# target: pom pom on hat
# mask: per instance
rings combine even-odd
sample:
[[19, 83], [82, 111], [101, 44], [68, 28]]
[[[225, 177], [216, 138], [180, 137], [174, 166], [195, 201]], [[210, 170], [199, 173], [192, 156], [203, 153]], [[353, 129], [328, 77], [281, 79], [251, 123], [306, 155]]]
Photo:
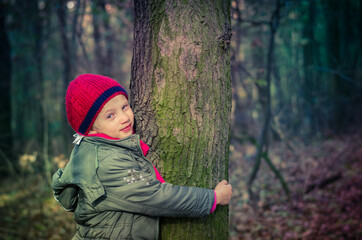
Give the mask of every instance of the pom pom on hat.
[[82, 74], [72, 81], [70, 83], [67, 90], [65, 100], [67, 116], [68, 121], [74, 131], [83, 135], [87, 135], [93, 125], [93, 124], [103, 107], [109, 100], [118, 95], [123, 95], [128, 99], [127, 91], [116, 81], [108, 77], [92, 74]]

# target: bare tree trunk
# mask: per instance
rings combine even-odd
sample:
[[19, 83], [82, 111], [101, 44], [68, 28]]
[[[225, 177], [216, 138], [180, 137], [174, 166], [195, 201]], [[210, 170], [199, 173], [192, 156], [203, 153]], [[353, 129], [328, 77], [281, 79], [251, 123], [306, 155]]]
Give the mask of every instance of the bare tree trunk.
[[[62, 45], [62, 52], [63, 72], [62, 76], [63, 76], [63, 92], [62, 96], [65, 96], [66, 90], [68, 85], [72, 78], [72, 57], [71, 43], [67, 35], [67, 27], [68, 25], [66, 19], [67, 19], [66, 4], [67, 1], [63, 0], [58, 0], [57, 5], [57, 15], [58, 19]], [[64, 131], [63, 135], [63, 139], [65, 148], [65, 152], [69, 152], [71, 140], [73, 131], [68, 124], [66, 116], [65, 107], [62, 112], [62, 123]]]
[[5, 24], [7, 6], [5, 2], [1, 2], [0, 5], [0, 74], [2, 78], [0, 82], [0, 88], [2, 92], [0, 96], [0, 107], [1, 111], [0, 116], [0, 149], [4, 154], [0, 158], [0, 172], [3, 177], [6, 170], [6, 159], [11, 159], [12, 151], [11, 146], [12, 142], [11, 119], [11, 103], [10, 99], [11, 85], [11, 69], [10, 44], [8, 39], [8, 35]]
[[[142, 139], [151, 146], [150, 159], [158, 168], [166, 181], [174, 184], [213, 188], [218, 181], [228, 177], [228, 160], [231, 117], [231, 95], [229, 42], [231, 37], [230, 20], [230, 1], [140, 1], [135, 1], [134, 48], [132, 66], [131, 92], [132, 106], [135, 113], [136, 123], [136, 131], [141, 134]], [[163, 219], [161, 229], [162, 239], [228, 239], [228, 208], [219, 206], [214, 214], [204, 219], [167, 218]]]
[[[243, 135], [248, 135], [247, 131], [248, 127], [248, 111], [245, 106], [250, 106], [252, 99], [252, 91], [249, 91], [249, 87], [245, 80], [245, 76], [250, 76], [250, 73], [246, 71], [243, 65], [243, 61], [240, 57], [241, 48], [242, 44], [243, 30], [242, 26], [243, 22], [239, 5], [239, 1], [235, 1], [235, 5], [232, 10], [233, 14], [237, 15], [236, 23], [234, 29], [235, 34], [233, 37], [234, 46], [231, 52], [231, 66], [232, 92], [234, 105], [233, 106], [233, 122], [232, 120], [233, 137], [236, 137], [234, 133], [240, 133]], [[243, 89], [246, 95], [246, 100], [243, 101], [239, 96], [240, 88], [244, 88]]]
[[[15, 121], [13, 135], [18, 137], [13, 142], [14, 151], [19, 154], [30, 151], [40, 151], [42, 142], [42, 109], [41, 105], [42, 97], [42, 90], [37, 89], [42, 85], [40, 78], [42, 78], [41, 67], [41, 61], [42, 57], [41, 49], [43, 37], [42, 26], [42, 13], [38, 6], [38, 2], [34, 0], [29, 1], [18, 1], [15, 3], [18, 8], [14, 9], [14, 14], [19, 14], [20, 18], [16, 19], [17, 24], [16, 31], [22, 34], [21, 40], [16, 39], [13, 43], [17, 47], [22, 49], [17, 53], [20, 55], [11, 62], [17, 67], [21, 66], [20, 70], [12, 78], [13, 86], [12, 93], [18, 97], [13, 98], [14, 102], [12, 112], [13, 121]], [[28, 9], [25, 11], [19, 11], [19, 9]]]
[[334, 72], [338, 72], [341, 67], [341, 62], [340, 47], [341, 41], [339, 32], [340, 28], [339, 22], [341, 17], [339, 13], [341, 6], [341, 1], [335, 0], [325, 1], [325, 7], [324, 7], [326, 22], [326, 37], [327, 59], [327, 63], [329, 71], [328, 78], [328, 99], [332, 106], [331, 117], [328, 126], [331, 130], [337, 132], [341, 130], [343, 126], [343, 119], [346, 114], [345, 109], [345, 104], [342, 104], [343, 98], [346, 91], [346, 87], [345, 83], [339, 74], [335, 74]]
[[[255, 158], [255, 163], [252, 172], [248, 181], [248, 189], [251, 196], [253, 196], [252, 187], [253, 182], [257, 175], [258, 170], [259, 170], [262, 158], [264, 158], [269, 166], [276, 176], [279, 179], [286, 194], [289, 198], [289, 190], [284, 179], [280, 173], [276, 168], [271, 161], [268, 156], [268, 139], [267, 139], [269, 128], [271, 116], [271, 92], [270, 94], [271, 80], [272, 68], [273, 60], [275, 36], [279, 24], [280, 16], [280, 11], [283, 5], [279, 0], [278, 0], [276, 4], [276, 8], [273, 13], [269, 25], [270, 29], [270, 33], [268, 49], [267, 60], [267, 65], [266, 80], [267, 84], [266, 91], [266, 103], [264, 117], [264, 122], [261, 134], [260, 134], [257, 145], [257, 152]], [[263, 151], [265, 146], [265, 152]]]
[[[109, 23], [109, 17], [106, 11], [105, 6], [105, 0], [93, 0], [93, 33], [95, 45], [95, 55], [96, 59], [95, 61], [98, 73], [104, 75], [108, 76], [112, 76], [111, 70], [112, 68], [112, 63], [113, 53], [112, 44], [113, 40]], [[102, 39], [102, 35], [106, 36], [104, 37], [104, 42]], [[100, 32], [104, 32], [103, 34]]]
[[304, 108], [305, 116], [309, 119], [310, 125], [309, 131], [306, 136], [308, 137], [317, 130], [313, 128], [317, 125], [313, 124], [316, 122], [315, 117], [317, 116], [314, 111], [315, 97], [315, 88], [314, 83], [316, 80], [315, 72], [316, 60], [317, 54], [315, 54], [316, 44], [314, 33], [316, 17], [315, 18], [316, 12], [315, 0], [311, 0], [308, 4], [308, 8], [306, 9], [308, 17], [305, 19], [305, 23], [303, 25], [303, 37], [309, 41], [303, 47], [303, 57], [304, 77], [302, 87], [303, 94]]

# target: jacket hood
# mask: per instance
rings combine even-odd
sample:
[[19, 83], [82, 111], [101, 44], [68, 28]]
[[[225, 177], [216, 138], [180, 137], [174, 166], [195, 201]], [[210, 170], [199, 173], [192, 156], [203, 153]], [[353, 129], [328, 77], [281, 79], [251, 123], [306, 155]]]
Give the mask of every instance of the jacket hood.
[[[86, 196], [94, 206], [96, 204], [98, 199], [105, 194], [104, 188], [102, 186], [96, 173], [98, 166], [96, 145], [85, 142], [87, 141], [82, 141], [82, 147], [76, 145], [73, 150], [68, 163], [65, 168], [58, 170], [53, 176], [52, 188], [56, 199], [65, 210], [70, 211], [74, 211], [77, 205], [79, 188], [83, 189]], [[87, 162], [83, 160], [87, 158]]]

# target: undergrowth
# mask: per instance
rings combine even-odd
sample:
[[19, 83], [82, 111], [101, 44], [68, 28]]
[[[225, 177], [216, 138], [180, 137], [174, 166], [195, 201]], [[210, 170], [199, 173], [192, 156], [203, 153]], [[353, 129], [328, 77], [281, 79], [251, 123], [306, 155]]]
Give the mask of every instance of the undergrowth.
[[53, 196], [50, 188], [46, 180], [40, 175], [29, 175], [21, 178], [2, 180], [1, 184], [0, 197], [0, 239], [8, 240], [23, 239], [43, 239], [56, 240], [71, 239], [75, 231], [75, 226], [72, 214], [64, 211], [55, 200]]
[[[355, 134], [325, 141], [318, 141], [305, 145], [297, 141], [291, 141], [287, 144], [283, 143], [277, 143], [270, 147], [269, 157], [281, 172], [288, 183], [292, 197], [290, 202], [285, 196], [280, 184], [264, 162], [252, 187], [257, 198], [251, 200], [246, 187], [246, 183], [253, 165], [251, 157], [256, 151], [253, 145], [233, 143], [231, 147], [230, 168], [230, 181], [233, 187], [233, 195], [230, 205], [230, 240], [238, 239], [253, 240], [261, 239], [306, 240], [362, 239], [362, 141], [361, 134]], [[30, 174], [20, 177], [2, 180], [0, 191], [0, 239], [8, 240], [19, 239], [71, 239], [75, 231], [75, 224], [73, 220], [73, 214], [65, 212], [54, 199], [50, 188], [44, 177], [34, 174]]]

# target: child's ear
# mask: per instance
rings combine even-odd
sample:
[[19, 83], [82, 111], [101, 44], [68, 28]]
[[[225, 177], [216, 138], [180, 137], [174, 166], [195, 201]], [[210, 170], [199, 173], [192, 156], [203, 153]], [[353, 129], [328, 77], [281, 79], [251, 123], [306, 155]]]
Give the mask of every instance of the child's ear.
[[88, 134], [97, 134], [98, 133], [95, 129], [93, 125]]

